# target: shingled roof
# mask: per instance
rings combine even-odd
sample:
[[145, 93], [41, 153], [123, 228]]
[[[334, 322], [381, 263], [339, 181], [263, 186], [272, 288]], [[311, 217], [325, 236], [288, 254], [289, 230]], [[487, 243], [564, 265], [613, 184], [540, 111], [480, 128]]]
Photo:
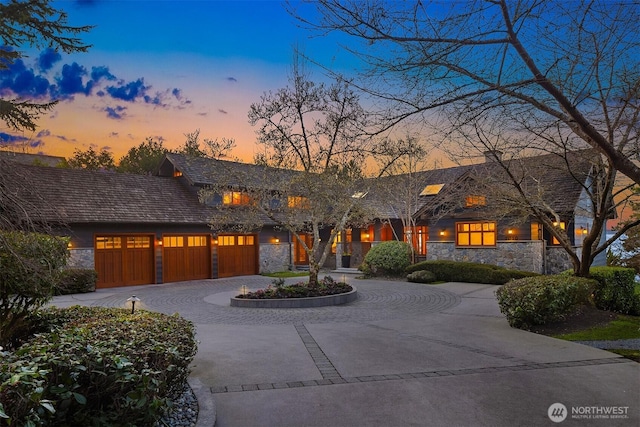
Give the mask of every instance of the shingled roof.
[[212, 213], [209, 208], [199, 203], [197, 196], [188, 188], [175, 179], [151, 176], [105, 172], [24, 165], [14, 162], [0, 161], [0, 180], [5, 188], [25, 204], [28, 211], [37, 212], [39, 218], [46, 221], [68, 223], [163, 223], [186, 224], [206, 224]]

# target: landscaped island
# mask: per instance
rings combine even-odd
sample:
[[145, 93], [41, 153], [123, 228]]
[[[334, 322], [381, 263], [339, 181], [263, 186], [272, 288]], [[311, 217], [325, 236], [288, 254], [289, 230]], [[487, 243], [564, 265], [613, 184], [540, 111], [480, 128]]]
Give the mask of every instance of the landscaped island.
[[231, 299], [231, 306], [240, 307], [269, 308], [293, 308], [316, 307], [349, 303], [357, 299], [356, 289], [347, 283], [334, 281], [331, 277], [327, 276], [319, 281], [317, 285], [310, 285], [304, 282], [284, 286], [284, 280], [276, 280], [273, 285], [269, 285], [267, 288], [241, 294]]

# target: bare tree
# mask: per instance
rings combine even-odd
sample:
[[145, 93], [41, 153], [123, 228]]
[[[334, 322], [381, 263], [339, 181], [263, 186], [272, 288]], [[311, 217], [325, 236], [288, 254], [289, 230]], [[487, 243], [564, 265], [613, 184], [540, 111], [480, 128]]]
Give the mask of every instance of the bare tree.
[[[230, 206], [231, 210], [225, 208], [223, 199], [218, 204], [221, 216], [226, 212], [230, 216], [216, 217], [214, 226], [230, 227], [234, 224], [244, 230], [257, 229], [267, 222], [290, 232], [308, 255], [310, 272], [310, 284], [316, 284], [319, 271], [329, 255], [336, 236], [350, 226], [368, 219], [362, 195], [367, 192], [364, 168], [368, 161], [383, 150], [403, 149], [392, 141], [375, 141], [365, 132], [367, 116], [356, 95], [342, 79], [328, 85], [312, 82], [299, 63], [295, 61], [288, 86], [275, 92], [264, 93], [259, 102], [253, 104], [249, 112], [249, 122], [257, 127], [258, 144], [262, 149], [252, 166], [237, 164], [221, 163], [221, 168], [227, 167], [227, 173], [219, 175], [218, 184], [202, 194], [203, 198], [210, 200], [232, 190], [238, 191], [237, 197], [242, 207]], [[321, 230], [331, 227], [329, 239], [321, 240]], [[389, 159], [396, 159], [398, 155], [390, 155]], [[305, 239], [305, 234], [311, 234], [311, 239]]]
[[640, 38], [637, 23], [640, 19], [640, 3], [632, 1], [577, 0], [569, 2], [561, 1], [496, 0], [389, 2], [381, 0], [313, 0], [320, 18], [299, 18], [317, 30], [343, 32], [360, 40], [363, 45], [348, 48], [370, 66], [358, 87], [386, 102], [387, 108], [378, 112], [382, 129], [389, 129], [402, 122], [445, 119], [455, 126], [464, 125], [469, 117], [495, 118], [506, 111], [517, 120], [506, 130], [527, 134], [529, 119], [535, 119], [538, 127], [542, 121], [546, 127], [559, 126], [566, 137], [569, 133], [607, 158], [607, 163], [636, 183], [640, 184], [639, 145]]

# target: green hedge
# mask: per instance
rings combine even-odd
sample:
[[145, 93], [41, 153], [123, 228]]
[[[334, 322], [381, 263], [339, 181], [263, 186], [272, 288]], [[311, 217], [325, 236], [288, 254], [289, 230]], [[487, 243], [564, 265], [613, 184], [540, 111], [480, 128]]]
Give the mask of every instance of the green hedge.
[[635, 270], [631, 268], [615, 267], [592, 267], [589, 275], [599, 283], [594, 291], [594, 301], [597, 308], [605, 310], [613, 311], [625, 314], [640, 315], [640, 298], [635, 293]]
[[360, 268], [366, 276], [395, 276], [402, 275], [411, 262], [411, 247], [407, 242], [393, 241], [386, 241], [375, 245], [368, 251]]
[[189, 372], [188, 367], [197, 349], [192, 323], [180, 317], [142, 311], [132, 314], [126, 309], [83, 307], [76, 306], [66, 309], [49, 309], [39, 312], [35, 321], [41, 331], [14, 352], [6, 352], [1, 355], [3, 362], [0, 366], [0, 418], [9, 417], [12, 425], [32, 425], [47, 426], [70, 425], [95, 426], [132, 426], [151, 425], [160, 417], [171, 403], [171, 398], [184, 388]]
[[415, 271], [407, 275], [407, 279], [409, 282], [424, 283], [431, 283], [437, 280], [436, 276], [433, 272], [426, 270], [418, 270], [420, 271]]
[[597, 284], [595, 280], [565, 275], [555, 275], [524, 278], [512, 281], [501, 287], [496, 292], [500, 310], [506, 317], [511, 326], [523, 329], [560, 320], [573, 311], [577, 306], [590, 303], [590, 297]]
[[94, 292], [95, 290], [98, 276], [96, 270], [91, 269], [68, 268], [70, 269], [63, 269], [60, 273], [54, 290], [56, 295], [63, 295], [81, 293]]
[[434, 273], [438, 281], [481, 283], [501, 285], [513, 279], [517, 279], [525, 277], [538, 276], [537, 273], [515, 270], [511, 270], [491, 264], [486, 264], [445, 260], [434, 260], [430, 261], [425, 261], [411, 265], [405, 271], [410, 274], [417, 271], [425, 270]]

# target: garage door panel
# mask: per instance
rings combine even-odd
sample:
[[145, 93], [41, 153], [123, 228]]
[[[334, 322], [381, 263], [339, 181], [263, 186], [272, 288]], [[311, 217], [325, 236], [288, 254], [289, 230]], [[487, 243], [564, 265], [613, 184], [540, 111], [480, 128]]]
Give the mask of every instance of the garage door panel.
[[211, 277], [211, 255], [208, 235], [168, 235], [163, 237], [163, 282], [170, 282], [204, 279]]
[[257, 237], [254, 235], [224, 235], [219, 237], [218, 254], [218, 277], [225, 277], [257, 274]]
[[98, 274], [97, 287], [101, 288], [134, 285], [149, 284], [154, 282], [154, 266], [153, 235], [106, 235], [95, 237], [95, 268]]

